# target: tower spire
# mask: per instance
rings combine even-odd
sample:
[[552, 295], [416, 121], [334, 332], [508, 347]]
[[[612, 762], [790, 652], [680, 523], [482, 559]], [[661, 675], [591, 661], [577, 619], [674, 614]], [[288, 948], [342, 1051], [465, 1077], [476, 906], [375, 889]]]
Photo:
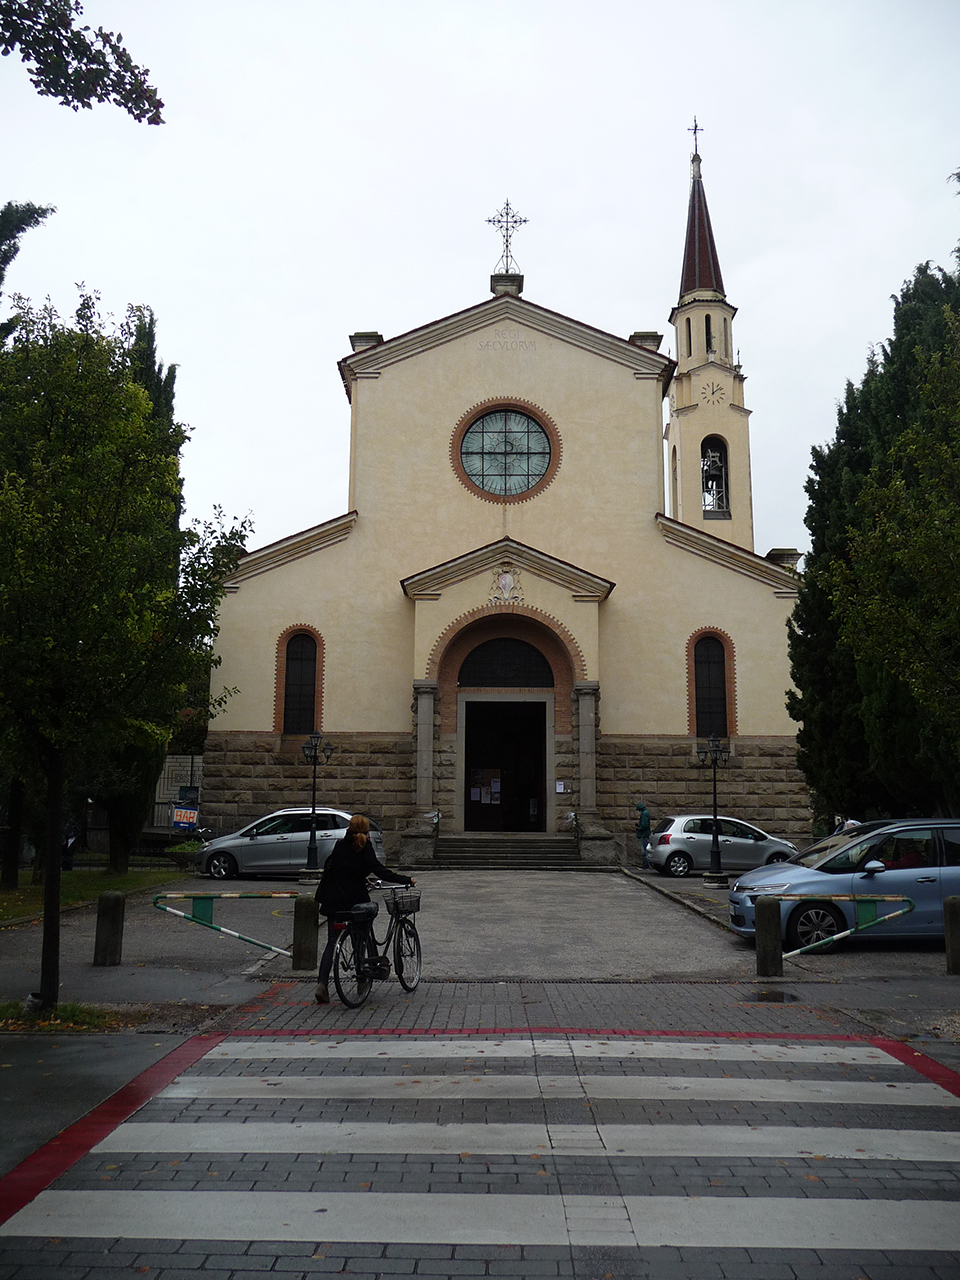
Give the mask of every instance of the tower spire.
[[725, 297], [722, 277], [701, 176], [701, 160], [697, 148], [697, 135], [702, 129], [694, 117], [694, 125], [690, 131], [694, 133], [695, 147], [691, 160], [691, 185], [680, 291], [680, 300], [687, 294], [700, 290], [709, 290]]

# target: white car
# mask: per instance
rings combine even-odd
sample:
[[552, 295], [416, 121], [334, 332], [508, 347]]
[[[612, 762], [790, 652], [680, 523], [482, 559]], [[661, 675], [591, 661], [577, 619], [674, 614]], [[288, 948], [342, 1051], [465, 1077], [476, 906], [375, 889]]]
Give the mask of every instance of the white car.
[[[215, 879], [228, 879], [240, 875], [263, 875], [280, 876], [299, 873], [306, 869], [312, 810], [308, 807], [284, 809], [255, 821], [235, 833], [218, 837], [203, 845], [198, 855], [198, 870]], [[345, 836], [351, 813], [319, 805], [316, 810], [316, 834], [319, 864], [321, 868], [337, 840]], [[370, 836], [377, 858], [384, 860], [383, 836], [380, 826], [370, 819]]]

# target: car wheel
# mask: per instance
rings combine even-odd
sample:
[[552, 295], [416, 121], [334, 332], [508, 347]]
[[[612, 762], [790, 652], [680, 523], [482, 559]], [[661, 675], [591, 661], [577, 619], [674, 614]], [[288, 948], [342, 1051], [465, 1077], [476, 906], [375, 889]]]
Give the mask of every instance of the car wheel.
[[688, 876], [692, 868], [692, 860], [685, 854], [678, 852], [669, 854], [663, 865], [663, 872], [670, 877], [677, 878]]
[[790, 855], [781, 851], [772, 854], [766, 861], [765, 865], [770, 865], [789, 861]]
[[[788, 950], [795, 950], [826, 939], [832, 939], [834, 935], [846, 929], [846, 923], [840, 911], [835, 907], [825, 903], [802, 903], [791, 915], [786, 927], [786, 939]], [[827, 952], [835, 949], [837, 942], [829, 941], [816, 949], [820, 952]]]
[[214, 853], [209, 859], [206, 866], [206, 871], [213, 879], [220, 880], [235, 878], [238, 873], [237, 861], [228, 853]]

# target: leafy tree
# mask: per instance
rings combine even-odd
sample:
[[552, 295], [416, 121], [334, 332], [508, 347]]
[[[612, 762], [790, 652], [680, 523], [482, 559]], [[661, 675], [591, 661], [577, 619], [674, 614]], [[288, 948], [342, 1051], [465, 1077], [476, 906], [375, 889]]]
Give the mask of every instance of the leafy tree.
[[[905, 685], [934, 726], [952, 779], [960, 753], [960, 602], [951, 550], [960, 547], [960, 315], [949, 306], [944, 309], [945, 338], [943, 347], [919, 358], [922, 380], [915, 418], [898, 437], [884, 460], [873, 469], [859, 497], [859, 525], [851, 535], [849, 563], [835, 568], [836, 594], [844, 638], [860, 661], [884, 669]], [[950, 787], [947, 799], [951, 811], [957, 812], [960, 786]]]
[[74, 24], [83, 12], [79, 0], [0, 0], [0, 51], [5, 57], [16, 50], [27, 67], [31, 82], [40, 95], [53, 97], [73, 109], [90, 108], [94, 102], [110, 102], [122, 108], [137, 121], [157, 125], [164, 123], [161, 114], [164, 104], [148, 81], [149, 70], [136, 65], [122, 43], [122, 34]]
[[0, 356], [0, 716], [7, 740], [41, 771], [45, 785], [45, 910], [40, 992], [45, 1007], [56, 1003], [59, 978], [59, 876], [65, 788], [69, 773], [92, 754], [119, 751], [128, 746], [164, 748], [189, 684], [210, 666], [221, 585], [242, 550], [247, 524], [225, 527], [221, 518], [184, 531], [179, 528], [180, 483], [177, 455], [151, 421], [151, 401], [132, 375], [135, 315], [117, 332], [106, 332], [92, 297], [83, 297], [73, 325], [64, 325], [50, 305], [35, 311], [25, 299], [16, 299], [21, 321]]
[[[7, 202], [0, 210], [0, 294], [1, 294], [7, 270], [19, 252], [19, 241], [24, 232], [40, 224], [54, 209], [49, 206], [40, 206], [30, 203]], [[0, 321], [0, 346], [16, 326], [16, 316], [4, 321]]]
[[840, 622], [834, 615], [829, 573], [835, 558], [844, 556], [853, 502], [870, 461], [858, 415], [851, 411], [855, 390], [848, 385], [845, 403], [840, 409], [836, 438], [830, 446], [814, 449], [811, 474], [805, 485], [809, 500], [806, 523], [811, 535], [811, 550], [806, 560], [796, 605], [787, 632], [794, 688], [787, 696], [788, 712], [798, 722], [798, 763], [814, 793], [815, 807], [821, 813], [865, 813], [884, 810], [891, 801], [870, 767], [870, 754], [861, 712], [861, 700], [855, 659], [849, 648], [840, 641]]
[[[165, 747], [148, 739], [135, 743], [126, 743], [117, 749], [93, 752], [93, 757], [72, 783], [80, 805], [90, 796], [103, 805], [107, 817], [109, 846], [109, 871], [124, 875], [129, 867], [129, 858], [151, 813], [157, 780], [162, 770], [166, 752]], [[165, 368], [157, 353], [155, 317], [149, 307], [131, 310], [135, 325], [129, 349], [130, 375], [148, 394], [150, 405], [147, 421], [161, 448], [165, 444], [171, 458], [177, 458], [185, 436], [184, 428], [174, 419], [176, 365]], [[174, 560], [169, 565], [170, 581], [175, 584], [179, 564]], [[182, 510], [178, 486], [178, 499], [172, 519], [177, 523]], [[210, 672], [206, 670], [205, 678], [208, 691]]]
[[894, 333], [890, 341], [872, 354], [862, 384], [847, 387], [834, 441], [814, 451], [806, 521], [813, 542], [789, 632], [790, 659], [796, 692], [788, 695], [788, 710], [802, 724], [798, 733], [798, 758], [823, 812], [871, 815], [942, 810], [952, 792], [955, 765], [944, 748], [938, 726], [902, 672], [889, 665], [882, 654], [859, 642], [868, 625], [844, 606], [845, 574], [860, 552], [856, 538], [874, 519], [866, 497], [895, 444], [922, 412], [924, 361], [950, 343], [943, 308], [960, 300], [960, 281], [956, 275], [923, 264], [894, 300]]
[[[6, 797], [5, 820], [0, 827], [2, 850], [0, 857], [0, 889], [17, 889], [19, 875], [19, 857], [23, 834], [24, 782], [20, 775], [16, 759], [12, 758], [2, 776], [2, 794]], [[19, 252], [19, 241], [24, 232], [40, 224], [55, 209], [30, 203], [7, 202], [0, 209], [0, 297], [8, 269]], [[14, 316], [0, 322], [0, 348], [16, 326], [18, 318]]]

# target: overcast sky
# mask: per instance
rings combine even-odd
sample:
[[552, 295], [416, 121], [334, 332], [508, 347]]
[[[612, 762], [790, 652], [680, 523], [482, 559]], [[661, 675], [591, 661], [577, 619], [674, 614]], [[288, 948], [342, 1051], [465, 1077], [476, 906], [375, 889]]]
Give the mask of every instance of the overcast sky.
[[744, 372], [752, 435], [757, 550], [806, 544], [804, 484], [812, 445], [830, 439], [845, 381], [861, 379], [870, 347], [890, 335], [893, 295], [921, 260], [949, 266], [960, 234], [960, 189], [947, 178], [960, 167], [957, 77], [960, 7], [955, 0], [840, 0], [807, 2], [582, 0], [271, 0], [85, 0], [84, 21], [118, 31], [166, 102], [164, 127], [141, 126], [110, 105], [75, 113], [35, 94], [17, 58], [0, 59], [0, 199], [54, 204], [59, 212], [25, 238], [7, 287], [72, 312], [79, 280], [100, 291], [105, 309], [120, 315], [129, 301], [156, 311], [161, 357], [178, 365], [177, 413], [194, 431], [183, 462], [189, 515], [253, 515], [257, 547], [346, 510], [349, 411], [336, 366], [356, 329], [394, 335], [485, 299], [502, 244], [486, 220], [508, 199], [529, 221], [513, 241], [527, 299], [617, 334], [657, 328], [674, 349], [667, 318], [677, 298], [688, 193], [692, 117], [698, 116], [705, 186]]

